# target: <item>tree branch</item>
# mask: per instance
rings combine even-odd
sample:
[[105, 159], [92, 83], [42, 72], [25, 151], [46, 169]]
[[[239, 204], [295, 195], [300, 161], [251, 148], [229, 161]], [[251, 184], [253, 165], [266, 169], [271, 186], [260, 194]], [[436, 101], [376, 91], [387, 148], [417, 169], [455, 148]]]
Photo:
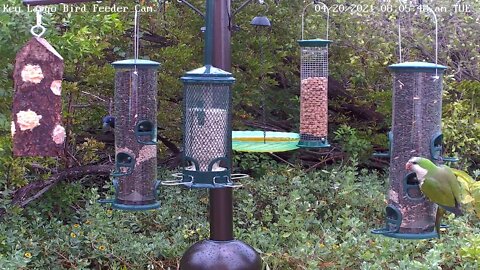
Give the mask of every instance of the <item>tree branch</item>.
[[[113, 168], [111, 165], [86, 165], [82, 166], [69, 168], [54, 174], [45, 181], [37, 181], [30, 183], [14, 192], [12, 202], [9, 204], [12, 206], [18, 206], [23, 208], [33, 201], [41, 197], [45, 193], [57, 184], [62, 181], [69, 179], [79, 179], [87, 175], [108, 176]], [[0, 209], [0, 217], [7, 211], [4, 209]]]

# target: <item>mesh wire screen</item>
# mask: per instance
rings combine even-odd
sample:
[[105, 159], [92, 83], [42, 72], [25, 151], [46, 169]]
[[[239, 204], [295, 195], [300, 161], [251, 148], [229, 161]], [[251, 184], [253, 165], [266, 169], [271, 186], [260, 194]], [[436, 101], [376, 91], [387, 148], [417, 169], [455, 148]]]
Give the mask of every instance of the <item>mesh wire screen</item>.
[[301, 140], [306, 141], [316, 141], [326, 139], [328, 132], [328, 51], [327, 47], [301, 47], [301, 101], [300, 130]]
[[[185, 136], [184, 140], [185, 152], [185, 156], [193, 159], [198, 162], [200, 171], [207, 171], [209, 165], [214, 159], [228, 156], [229, 151], [231, 131], [230, 124], [230, 84], [185, 84], [185, 114], [184, 118], [185, 126]], [[212, 171], [217, 171], [226, 170], [217, 163], [213, 166]], [[196, 169], [192, 166], [186, 168], [186, 170], [194, 170]]]
[[308, 78], [313, 77], [328, 77], [328, 47], [301, 47], [301, 80]]

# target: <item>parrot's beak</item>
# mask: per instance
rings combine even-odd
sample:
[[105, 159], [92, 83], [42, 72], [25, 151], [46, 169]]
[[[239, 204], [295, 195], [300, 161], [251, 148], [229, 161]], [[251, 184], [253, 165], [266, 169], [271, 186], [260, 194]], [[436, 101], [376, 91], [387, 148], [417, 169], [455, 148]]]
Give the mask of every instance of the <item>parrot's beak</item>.
[[405, 169], [409, 171], [411, 170], [412, 164], [411, 162], [407, 162], [405, 166]]

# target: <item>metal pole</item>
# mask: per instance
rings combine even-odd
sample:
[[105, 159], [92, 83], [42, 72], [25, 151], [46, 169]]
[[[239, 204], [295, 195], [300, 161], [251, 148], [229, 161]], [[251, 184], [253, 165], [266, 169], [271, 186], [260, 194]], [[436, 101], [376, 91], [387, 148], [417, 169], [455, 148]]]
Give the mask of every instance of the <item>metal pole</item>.
[[[214, 0], [213, 33], [213, 66], [227, 71], [231, 71], [231, 34], [230, 27], [231, 0]], [[233, 193], [231, 188], [225, 188], [223, 189], [210, 189], [210, 240], [219, 241], [229, 241], [234, 239], [233, 232]]]
[[214, 4], [214, 0], [207, 0], [206, 3], [206, 16], [205, 23], [206, 29], [205, 36], [204, 57], [204, 62], [205, 66], [213, 65], [212, 64], [212, 57], [214, 48], [213, 47], [213, 42], [214, 36], [213, 38], [214, 30], [214, 11], [215, 9]]

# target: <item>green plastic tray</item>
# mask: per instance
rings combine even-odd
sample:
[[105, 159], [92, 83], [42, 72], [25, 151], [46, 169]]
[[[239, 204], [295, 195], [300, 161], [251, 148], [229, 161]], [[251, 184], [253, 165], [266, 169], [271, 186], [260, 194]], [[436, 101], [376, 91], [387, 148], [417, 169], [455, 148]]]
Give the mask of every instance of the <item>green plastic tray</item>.
[[232, 131], [232, 146], [233, 150], [243, 152], [282, 152], [295, 150], [299, 148], [297, 145], [300, 139], [299, 133], [277, 132], [268, 132], [264, 133], [263, 131]]

